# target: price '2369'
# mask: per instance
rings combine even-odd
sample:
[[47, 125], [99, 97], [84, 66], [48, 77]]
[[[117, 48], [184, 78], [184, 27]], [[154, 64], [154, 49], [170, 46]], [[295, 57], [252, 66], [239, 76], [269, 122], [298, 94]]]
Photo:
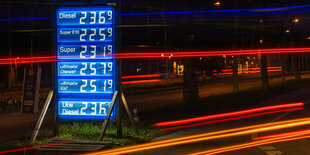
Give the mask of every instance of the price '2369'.
[[81, 12], [80, 17], [81, 15], [80, 20], [80, 24], [86, 24], [87, 18], [89, 18], [89, 24], [105, 24], [107, 20], [112, 20], [113, 15], [112, 11], [101, 11], [99, 12]]

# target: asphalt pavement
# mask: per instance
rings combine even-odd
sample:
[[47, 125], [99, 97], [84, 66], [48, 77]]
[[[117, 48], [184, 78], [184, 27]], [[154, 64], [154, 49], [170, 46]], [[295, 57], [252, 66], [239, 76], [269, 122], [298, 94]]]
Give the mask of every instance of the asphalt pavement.
[[[310, 86], [283, 94], [266, 100], [259, 104], [261, 106], [266, 106], [299, 102], [307, 103], [303, 110], [290, 112], [280, 113], [239, 120], [231, 121], [222, 123], [212, 124], [179, 130], [169, 135], [160, 137], [153, 140], [155, 141], [174, 138], [210, 132], [236, 128], [259, 124], [299, 118], [310, 117], [310, 113], [308, 112], [310, 109]], [[213, 149], [222, 148], [228, 146], [250, 142], [254, 134], [249, 134], [251, 135], [246, 135], [226, 138], [199, 142], [163, 148], [151, 150], [141, 152], [131, 153], [134, 155], [157, 155], [186, 154], [204, 151]], [[263, 155], [268, 154], [273, 155], [277, 154], [294, 155], [310, 155], [310, 139], [303, 139], [299, 140], [285, 142], [267, 145], [234, 151], [223, 153], [220, 154], [224, 155]], [[265, 133], [253, 133], [256, 135], [263, 135], [281, 133], [299, 130], [308, 129], [309, 125], [307, 126], [303, 126], [267, 132]]]

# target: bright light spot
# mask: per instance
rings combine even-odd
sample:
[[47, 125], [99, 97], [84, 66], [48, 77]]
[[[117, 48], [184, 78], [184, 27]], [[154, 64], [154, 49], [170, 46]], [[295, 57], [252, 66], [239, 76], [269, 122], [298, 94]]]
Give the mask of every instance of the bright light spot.
[[288, 29], [284, 31], [287, 33], [290, 33], [290, 30]]
[[294, 23], [298, 23], [299, 21], [298, 17], [297, 19], [296, 17], [293, 21]]
[[310, 36], [305, 39], [310, 40]]
[[261, 39], [258, 41], [261, 43], [263, 43], [263, 40]]
[[202, 57], [200, 57], [200, 60], [202, 60]]
[[169, 55], [172, 57], [173, 57], [173, 54]]
[[171, 59], [171, 56], [169, 56], [169, 59]]
[[261, 23], [265, 22], [261, 19], [258, 21]]
[[164, 55], [165, 54], [161, 54], [162, 58]]
[[221, 4], [221, 2], [219, 1], [217, 1], [213, 4], [216, 6], [220, 6]]
[[226, 56], [227, 55], [223, 55], [224, 59]]

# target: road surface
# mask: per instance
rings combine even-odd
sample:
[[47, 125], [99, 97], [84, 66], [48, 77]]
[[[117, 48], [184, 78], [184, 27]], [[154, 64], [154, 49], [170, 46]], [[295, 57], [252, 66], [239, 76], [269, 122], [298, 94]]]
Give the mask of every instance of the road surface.
[[[290, 112], [267, 115], [251, 118], [233, 121], [226, 122], [222, 123], [212, 124], [190, 128], [180, 130], [169, 135], [155, 139], [154, 141], [173, 138], [186, 136], [191, 135], [235, 128], [253, 125], [279, 121], [299, 118], [310, 117], [310, 86], [301, 89], [277, 96], [262, 102], [260, 105], [270, 105], [292, 103], [298, 102], [302, 102], [307, 103], [302, 111], [298, 111]], [[256, 136], [287, 132], [301, 130], [305, 129], [309, 129], [309, 125], [305, 126], [296, 127], [280, 130], [276, 130], [271, 132], [250, 134], [239, 136], [193, 143], [151, 150], [140, 152], [132, 153], [132, 155], [157, 155], [186, 154], [209, 150], [218, 148], [222, 148], [226, 146], [250, 142], [252, 137], [255, 135]], [[304, 139], [273, 144], [266, 145], [245, 149], [223, 153], [219, 154], [226, 155], [245, 155], [249, 154], [254, 155], [276, 154], [295, 155], [310, 155], [310, 138]]]

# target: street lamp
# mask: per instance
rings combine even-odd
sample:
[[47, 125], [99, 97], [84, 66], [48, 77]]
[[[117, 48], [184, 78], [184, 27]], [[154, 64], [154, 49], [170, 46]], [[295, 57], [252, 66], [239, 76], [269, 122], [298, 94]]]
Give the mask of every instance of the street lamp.
[[292, 21], [295, 23], [299, 23], [299, 19], [297, 18], [296, 18]]
[[221, 2], [219, 1], [217, 1], [213, 4], [218, 7], [221, 5]]

